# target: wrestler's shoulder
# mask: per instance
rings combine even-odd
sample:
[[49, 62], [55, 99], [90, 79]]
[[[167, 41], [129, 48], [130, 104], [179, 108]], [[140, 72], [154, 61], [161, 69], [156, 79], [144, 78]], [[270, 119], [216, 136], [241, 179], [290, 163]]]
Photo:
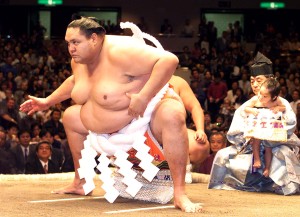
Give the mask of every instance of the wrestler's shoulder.
[[122, 46], [120, 45], [126, 46], [130, 46], [134, 45], [143, 44], [142, 42], [131, 36], [119, 35], [106, 35], [105, 40], [107, 42], [111, 45], [115, 45]]

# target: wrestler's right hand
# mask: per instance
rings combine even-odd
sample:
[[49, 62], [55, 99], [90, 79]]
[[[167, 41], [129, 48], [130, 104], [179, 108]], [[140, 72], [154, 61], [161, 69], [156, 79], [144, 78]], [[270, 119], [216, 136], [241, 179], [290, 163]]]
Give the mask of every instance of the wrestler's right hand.
[[138, 94], [134, 94], [126, 93], [127, 96], [131, 99], [130, 104], [128, 110], [128, 115], [132, 116], [136, 118], [141, 117], [143, 117], [145, 111], [147, 107], [148, 101], [143, 97], [142, 97]]
[[49, 106], [47, 102], [46, 98], [38, 98], [33, 96], [29, 96], [28, 95], [29, 99], [20, 105], [20, 111], [27, 113], [28, 115], [32, 114], [37, 111], [40, 111], [45, 110], [49, 108]]

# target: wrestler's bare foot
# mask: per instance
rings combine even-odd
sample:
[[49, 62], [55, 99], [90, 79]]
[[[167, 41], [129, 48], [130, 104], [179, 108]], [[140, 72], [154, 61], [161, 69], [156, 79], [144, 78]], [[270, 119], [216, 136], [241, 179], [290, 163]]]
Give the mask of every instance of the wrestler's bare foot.
[[263, 172], [263, 174], [265, 177], [269, 177], [269, 169], [265, 168]]
[[[84, 181], [80, 181], [74, 180], [73, 183], [68, 186], [58, 189], [52, 191], [51, 193], [56, 194], [71, 194], [82, 195], [86, 195], [83, 188]], [[88, 195], [92, 195], [92, 192], [91, 192], [87, 194]]]
[[192, 203], [186, 195], [181, 195], [180, 197], [174, 198], [174, 206], [179, 209], [180, 209], [185, 212], [192, 213], [201, 212], [202, 210], [202, 206], [198, 203]]

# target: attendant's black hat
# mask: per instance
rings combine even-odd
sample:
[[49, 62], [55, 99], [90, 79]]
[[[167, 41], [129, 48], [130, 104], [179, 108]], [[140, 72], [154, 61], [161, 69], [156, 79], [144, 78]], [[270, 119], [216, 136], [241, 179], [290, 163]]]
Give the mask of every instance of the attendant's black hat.
[[273, 75], [272, 63], [271, 60], [264, 56], [262, 53], [258, 52], [255, 58], [254, 59], [254, 63], [250, 68], [250, 75], [254, 77], [258, 76], [259, 75]]

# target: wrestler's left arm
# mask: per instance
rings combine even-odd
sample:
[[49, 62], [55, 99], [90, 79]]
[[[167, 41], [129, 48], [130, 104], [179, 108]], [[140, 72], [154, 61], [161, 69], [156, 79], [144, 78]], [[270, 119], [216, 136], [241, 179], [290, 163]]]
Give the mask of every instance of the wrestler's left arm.
[[129, 107], [129, 115], [136, 116], [143, 116], [145, 110], [147, 106], [150, 101], [162, 88], [168, 82], [175, 71], [179, 62], [178, 58], [173, 54], [167, 51], [155, 48], [151, 46], [138, 44], [139, 45], [132, 46], [130, 52], [126, 48], [127, 54], [128, 62], [132, 64], [128, 67], [131, 75], [135, 77], [142, 76], [149, 76], [149, 78], [145, 84], [142, 88], [139, 93], [127, 94], [131, 99]]

